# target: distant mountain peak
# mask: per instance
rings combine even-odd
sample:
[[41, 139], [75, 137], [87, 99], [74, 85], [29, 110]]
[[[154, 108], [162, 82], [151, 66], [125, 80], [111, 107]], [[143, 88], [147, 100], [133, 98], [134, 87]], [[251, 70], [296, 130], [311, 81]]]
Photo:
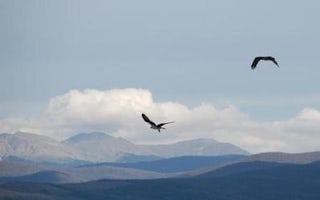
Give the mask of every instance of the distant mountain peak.
[[93, 132], [89, 133], [81, 133], [73, 136], [69, 138], [64, 141], [66, 143], [77, 143], [82, 141], [99, 140], [112, 139], [113, 137], [102, 132]]

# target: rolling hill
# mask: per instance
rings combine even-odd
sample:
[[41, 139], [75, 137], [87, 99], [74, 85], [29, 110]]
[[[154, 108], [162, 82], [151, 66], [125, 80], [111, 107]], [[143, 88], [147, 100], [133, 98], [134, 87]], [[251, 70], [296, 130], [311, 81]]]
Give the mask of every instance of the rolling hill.
[[270, 162], [287, 163], [300, 164], [304, 164], [314, 162], [320, 160], [320, 151], [315, 151], [315, 152], [295, 153], [272, 152], [261, 153], [252, 155], [242, 159], [244, 160], [241, 160], [245, 162], [250, 161], [259, 161]]
[[19, 197], [22, 199], [34, 199], [42, 197], [45, 199], [83, 199], [97, 199], [95, 200], [106, 199], [114, 200], [121, 199], [139, 200], [150, 199], [167, 199], [171, 200], [178, 199], [201, 199], [236, 200], [254, 200], [258, 199], [263, 200], [275, 200], [292, 199], [315, 200], [320, 199], [320, 162], [316, 162], [305, 164], [283, 164], [279, 163], [275, 165], [268, 163], [247, 162], [245, 168], [247, 170], [236, 170], [231, 173], [221, 173], [220, 171], [218, 176], [210, 176], [186, 178], [165, 179], [143, 180], [127, 180], [123, 181], [117, 180], [103, 180], [84, 183], [72, 184], [57, 184], [17, 183], [2, 183], [0, 191], [1, 198], [10, 197]]
[[205, 168], [236, 161], [239, 160], [246, 156], [240, 155], [227, 155], [223, 156], [186, 156], [176, 157], [164, 159], [160, 159], [153, 161], [138, 162], [130, 163], [101, 163], [97, 164], [85, 165], [86, 167], [103, 166], [111, 166], [127, 168], [131, 168], [145, 170], [158, 172], [163, 173], [172, 173], [183, 172], [197, 169], [201, 168]]

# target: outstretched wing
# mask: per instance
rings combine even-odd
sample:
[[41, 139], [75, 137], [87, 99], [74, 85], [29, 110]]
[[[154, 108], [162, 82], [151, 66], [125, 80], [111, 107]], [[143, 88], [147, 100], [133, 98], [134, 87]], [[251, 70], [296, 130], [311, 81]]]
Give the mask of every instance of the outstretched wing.
[[255, 57], [255, 60], [254, 58], [253, 62], [251, 66], [251, 69], [255, 69], [258, 63], [262, 58], [263, 57]]
[[142, 114], [142, 118], [143, 118], [145, 122], [149, 123], [151, 125], [156, 126], [156, 124], [152, 121], [143, 113]]
[[270, 60], [279, 67], [279, 66], [276, 60], [274, 59], [276, 58], [270, 57]]
[[175, 123], [173, 121], [171, 122], [161, 123], [156, 126], [161, 127], [166, 124]]

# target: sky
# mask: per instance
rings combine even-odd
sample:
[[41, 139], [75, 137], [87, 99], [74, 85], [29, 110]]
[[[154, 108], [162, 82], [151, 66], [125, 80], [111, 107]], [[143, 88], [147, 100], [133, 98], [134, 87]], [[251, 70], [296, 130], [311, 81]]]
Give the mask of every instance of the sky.
[[[320, 69], [317, 61], [320, 50], [320, 29], [318, 25], [320, 2], [313, 0], [303, 1], [211, 0], [138, 0], [134, 1], [124, 0], [93, 1], [75, 0], [0, 0], [0, 133], [13, 133], [17, 131], [25, 131], [49, 136], [60, 140], [81, 132], [101, 131], [117, 137], [123, 137], [136, 143], [167, 143], [196, 138], [213, 138], [219, 141], [233, 143], [251, 152], [276, 151], [296, 152], [320, 150]], [[140, 116], [143, 111], [155, 122], [173, 121], [162, 134], [158, 134], [150, 129]], [[270, 55], [276, 58], [281, 68], [278, 68], [270, 62], [261, 62], [254, 71], [250, 67], [254, 56]]]

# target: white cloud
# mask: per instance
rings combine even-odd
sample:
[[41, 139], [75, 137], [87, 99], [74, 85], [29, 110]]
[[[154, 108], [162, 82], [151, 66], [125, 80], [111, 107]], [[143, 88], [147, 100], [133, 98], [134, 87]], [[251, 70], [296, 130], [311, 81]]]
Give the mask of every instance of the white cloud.
[[124, 89], [122, 90], [117, 89], [106, 91], [88, 90], [81, 91], [73, 90], [64, 95], [53, 98], [50, 102], [46, 112], [48, 116], [64, 125], [80, 126], [105, 126], [117, 128], [129, 123], [136, 118], [136, 116], [144, 108], [148, 108], [152, 106], [152, 100], [151, 93], [147, 91], [139, 89]]
[[[129, 88], [127, 89], [117, 89], [102, 91], [90, 89], [81, 91], [76, 90], [72, 90], [65, 94], [51, 99], [43, 116], [39, 118], [6, 118], [0, 119], [0, 132], [7, 132], [24, 131], [48, 135], [58, 138], [64, 138], [72, 135], [78, 132], [91, 131], [102, 131], [115, 136], [123, 137], [137, 143], [163, 143], [195, 138], [213, 138], [221, 141], [235, 144], [252, 152], [271, 151], [285, 151], [289, 152], [319, 150], [320, 134], [320, 111], [310, 108], [306, 108], [297, 116], [285, 121], [278, 121], [261, 123], [254, 121], [247, 115], [231, 105], [221, 109], [216, 108], [213, 104], [205, 103], [191, 108], [177, 102], [157, 102], [153, 100], [152, 95], [148, 90], [142, 89]], [[175, 121], [174, 124], [166, 125], [167, 129], [160, 133], [150, 129], [148, 124], [144, 123], [141, 117], [142, 112], [146, 113], [154, 122]]]

